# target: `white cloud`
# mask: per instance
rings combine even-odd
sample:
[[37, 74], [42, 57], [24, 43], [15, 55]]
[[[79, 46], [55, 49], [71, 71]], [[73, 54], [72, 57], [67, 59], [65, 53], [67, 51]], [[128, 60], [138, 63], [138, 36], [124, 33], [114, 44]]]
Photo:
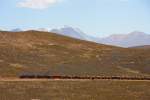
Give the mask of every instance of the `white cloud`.
[[35, 9], [44, 9], [48, 8], [48, 7], [58, 3], [63, 0], [25, 0], [18, 3], [19, 8], [20, 7], [30, 8]]

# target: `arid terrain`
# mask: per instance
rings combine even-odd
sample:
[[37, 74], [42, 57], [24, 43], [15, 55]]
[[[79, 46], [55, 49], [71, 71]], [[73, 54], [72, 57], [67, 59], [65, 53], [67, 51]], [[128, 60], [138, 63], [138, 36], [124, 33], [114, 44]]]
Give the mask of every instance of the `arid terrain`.
[[45, 73], [49, 75], [87, 76], [115, 76], [144, 77], [142, 76], [149, 77], [150, 75], [150, 57], [149, 48], [142, 49], [134, 48], [123, 48], [100, 44], [92, 42], [75, 39], [47, 32], [32, 31], [18, 32], [7, 32], [1, 31], [0, 34], [0, 100], [150, 100], [150, 81], [146, 80], [82, 80], [72, 80], [34, 79], [19, 79], [19, 74], [26, 72], [34, 73], [35, 72]]
[[150, 98], [150, 82], [148, 81], [121, 81], [113, 80], [115, 81], [101, 80], [78, 80], [74, 81], [62, 80], [49, 80], [41, 81], [43, 80], [35, 81], [11, 81], [7, 80], [9, 81], [0, 81], [0, 100], [149, 100]]
[[0, 34], [0, 77], [18, 77], [20, 73], [25, 72], [41, 72], [46, 73], [52, 75], [71, 75], [84, 76], [91, 75], [95, 76], [99, 75], [112, 76], [127, 76], [150, 75], [150, 52], [149, 54], [150, 49], [144, 49], [124, 48], [115, 47], [101, 44], [98, 44], [91, 42], [80, 40], [75, 39], [47, 32], [30, 31], [22, 32], [5, 32], [1, 31]]

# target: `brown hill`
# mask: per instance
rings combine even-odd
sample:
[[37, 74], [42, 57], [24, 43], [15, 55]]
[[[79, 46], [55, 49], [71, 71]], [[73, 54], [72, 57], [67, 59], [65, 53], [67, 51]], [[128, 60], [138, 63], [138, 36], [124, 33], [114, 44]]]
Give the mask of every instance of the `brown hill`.
[[110, 76], [114, 75], [125, 76], [146, 75], [150, 75], [150, 55], [149, 50], [129, 49], [110, 46], [106, 45], [98, 44], [86, 41], [80, 40], [75, 39], [59, 35], [53, 33], [33, 31], [28, 31], [24, 32], [0, 32], [0, 77], [14, 77], [21, 73], [26, 71], [35, 72], [43, 72], [48, 73], [54, 75], [83, 75], [81, 76], [88, 75], [105, 75]]
[[130, 47], [130, 48], [143, 49], [150, 49], [150, 45], [142, 45], [144, 46], [140, 46]]

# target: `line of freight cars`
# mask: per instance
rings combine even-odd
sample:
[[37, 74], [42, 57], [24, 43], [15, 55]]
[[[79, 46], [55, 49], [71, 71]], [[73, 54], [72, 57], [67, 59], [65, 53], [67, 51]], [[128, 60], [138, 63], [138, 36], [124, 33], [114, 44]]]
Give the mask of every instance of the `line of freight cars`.
[[20, 75], [19, 78], [24, 79], [93, 79], [91, 80], [98, 79], [109, 79], [124, 80], [150, 80], [150, 77], [134, 77], [120, 76], [57, 76], [43, 75]]

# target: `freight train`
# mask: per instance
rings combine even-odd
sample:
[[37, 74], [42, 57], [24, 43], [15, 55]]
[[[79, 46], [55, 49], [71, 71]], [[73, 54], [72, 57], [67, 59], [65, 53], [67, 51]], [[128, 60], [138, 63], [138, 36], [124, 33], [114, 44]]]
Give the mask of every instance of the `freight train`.
[[150, 80], [150, 77], [146, 77], [142, 76], [138, 77], [140, 76], [131, 76], [133, 77], [129, 76], [67, 76], [63, 75], [65, 76], [61, 75], [53, 75], [39, 74], [35, 73], [37, 74], [33, 73], [29, 73], [31, 74], [23, 74], [19, 75], [19, 78], [24, 79], [92, 79], [90, 80], [99, 79], [103, 79], [116, 80], [114, 79], [119, 80]]

